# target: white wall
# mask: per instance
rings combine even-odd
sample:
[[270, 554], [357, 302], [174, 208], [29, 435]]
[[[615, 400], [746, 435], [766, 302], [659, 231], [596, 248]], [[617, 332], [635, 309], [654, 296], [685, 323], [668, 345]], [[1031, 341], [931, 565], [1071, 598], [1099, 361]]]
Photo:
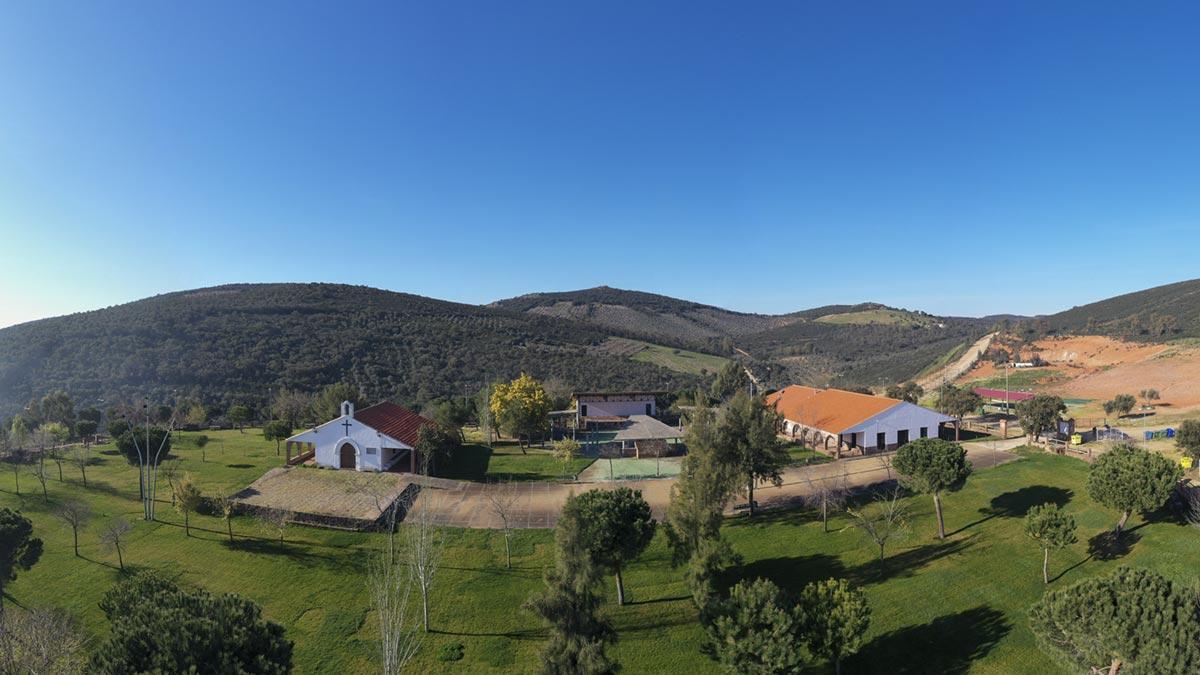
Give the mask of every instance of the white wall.
[[939, 423], [951, 421], [950, 417], [914, 404], [903, 402], [847, 430], [846, 433], [861, 433], [859, 444], [871, 448], [876, 447], [877, 434], [881, 432], [885, 434], [885, 445], [893, 445], [899, 442], [899, 430], [909, 430], [909, 441], [920, 438], [920, 427], [928, 428], [928, 437], [937, 438]]
[[579, 408], [579, 414], [582, 415], [583, 406], [587, 407], [586, 416], [625, 416], [646, 414], [646, 405], [650, 404], [651, 408], [650, 416], [658, 414], [654, 398], [650, 397], [642, 399], [625, 401], [606, 401], [602, 400], [596, 401], [583, 399], [576, 401]]
[[[316, 465], [335, 468], [340, 467], [340, 450], [343, 444], [350, 440], [357, 447], [356, 458], [357, 469], [361, 471], [380, 471], [384, 465], [384, 459], [392, 456], [390, 448], [409, 449], [406, 445], [381, 434], [351, 417], [343, 416], [322, 425], [314, 429], [292, 437], [291, 440], [315, 443], [315, 459]], [[344, 425], [348, 418], [350, 423], [349, 430]]]

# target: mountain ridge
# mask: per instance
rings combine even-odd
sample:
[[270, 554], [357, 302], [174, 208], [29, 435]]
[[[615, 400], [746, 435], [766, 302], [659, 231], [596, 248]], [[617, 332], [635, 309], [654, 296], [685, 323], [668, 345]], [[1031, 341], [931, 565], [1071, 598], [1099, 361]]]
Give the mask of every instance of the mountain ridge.
[[170, 292], [116, 305], [0, 328], [0, 415], [9, 414], [33, 397], [64, 388], [85, 404], [142, 396], [192, 396], [207, 400], [262, 401], [278, 387], [313, 389], [344, 379], [359, 385], [368, 396], [418, 404], [440, 397], [470, 393], [486, 381], [525, 372], [578, 387], [649, 387], [672, 390], [704, 383], [713, 374], [699, 368], [680, 372], [612, 349], [611, 337], [657, 344], [660, 356], [678, 348], [747, 362], [772, 386], [793, 382], [877, 386], [913, 377], [929, 364], [998, 326], [1028, 337], [1090, 331], [1145, 341], [1200, 336], [1200, 280], [1189, 280], [1129, 293], [1044, 316], [943, 317], [871, 303], [825, 306], [776, 315], [747, 313], [657, 294], [608, 287], [529, 294], [476, 305], [357, 285], [311, 283], [231, 284]]

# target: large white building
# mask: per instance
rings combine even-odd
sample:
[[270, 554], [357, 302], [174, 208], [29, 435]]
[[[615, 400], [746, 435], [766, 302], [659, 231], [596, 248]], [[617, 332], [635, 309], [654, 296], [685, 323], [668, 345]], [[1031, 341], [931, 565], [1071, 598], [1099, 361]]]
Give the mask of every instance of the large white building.
[[954, 418], [902, 400], [835, 389], [821, 389], [797, 385], [792, 385], [766, 396], [766, 403], [775, 407], [784, 419], [784, 432], [811, 447], [832, 451], [840, 457], [842, 450], [859, 450], [864, 454], [895, 449], [916, 438], [938, 437], [942, 425], [954, 421]]
[[[435, 423], [394, 403], [383, 402], [356, 412], [353, 403], [346, 401], [341, 404], [341, 416], [287, 439], [288, 463], [293, 464], [313, 458], [318, 466], [363, 471], [406, 470], [416, 473], [421, 464], [415, 447], [421, 426]], [[292, 452], [298, 445], [299, 454], [294, 458]]]

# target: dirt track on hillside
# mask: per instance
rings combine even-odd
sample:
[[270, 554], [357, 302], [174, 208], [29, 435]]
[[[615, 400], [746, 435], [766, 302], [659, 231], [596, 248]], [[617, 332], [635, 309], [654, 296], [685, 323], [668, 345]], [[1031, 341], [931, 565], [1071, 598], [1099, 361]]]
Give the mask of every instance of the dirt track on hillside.
[[919, 380], [918, 385], [928, 392], [939, 388], [943, 382], [952, 382], [964, 373], [971, 369], [981, 354], [985, 353], [991, 344], [992, 340], [996, 337], [996, 333], [992, 333], [985, 336], [973, 344], [954, 362]]

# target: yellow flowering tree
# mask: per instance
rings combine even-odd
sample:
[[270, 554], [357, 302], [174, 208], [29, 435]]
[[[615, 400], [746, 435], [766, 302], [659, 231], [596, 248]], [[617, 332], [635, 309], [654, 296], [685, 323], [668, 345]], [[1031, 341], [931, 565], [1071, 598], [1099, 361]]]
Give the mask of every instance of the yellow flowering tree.
[[538, 381], [523, 372], [519, 377], [508, 383], [500, 383], [495, 386], [492, 393], [489, 407], [499, 428], [522, 442], [522, 448], [536, 434], [546, 433], [549, 423], [548, 416], [551, 409], [550, 399], [542, 385]]

